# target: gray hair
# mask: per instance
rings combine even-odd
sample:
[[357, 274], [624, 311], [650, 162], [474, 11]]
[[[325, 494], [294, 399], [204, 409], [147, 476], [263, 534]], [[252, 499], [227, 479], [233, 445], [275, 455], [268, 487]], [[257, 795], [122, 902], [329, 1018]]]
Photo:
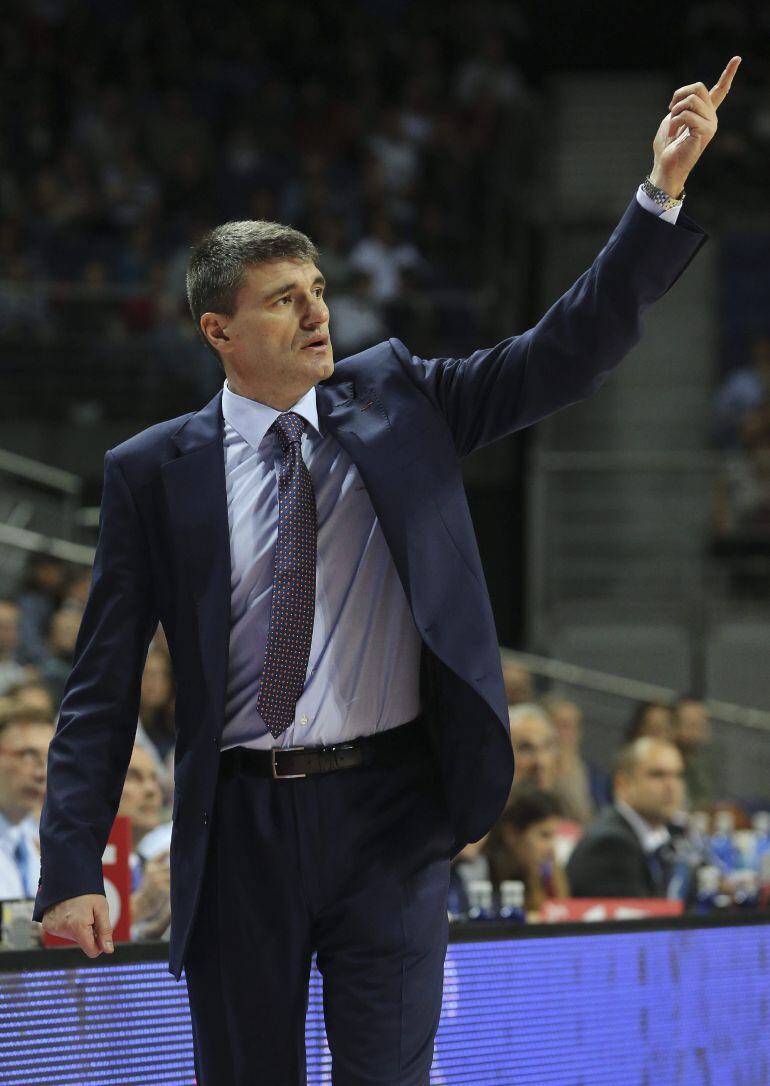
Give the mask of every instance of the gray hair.
[[276, 259], [298, 258], [307, 261], [318, 262], [318, 250], [307, 236], [294, 228], [278, 223], [261, 220], [230, 221], [207, 232], [192, 247], [186, 275], [187, 297], [195, 327], [207, 346], [219, 357], [200, 329], [201, 316], [207, 312], [217, 312], [230, 316], [235, 312], [237, 295], [244, 281], [246, 270], [250, 266]]
[[514, 706], [509, 706], [509, 725], [513, 727], [523, 720], [529, 718], [534, 718], [539, 720], [544, 723], [553, 731], [555, 730], [552, 719], [548, 714], [540, 705], [533, 703], [521, 703]]

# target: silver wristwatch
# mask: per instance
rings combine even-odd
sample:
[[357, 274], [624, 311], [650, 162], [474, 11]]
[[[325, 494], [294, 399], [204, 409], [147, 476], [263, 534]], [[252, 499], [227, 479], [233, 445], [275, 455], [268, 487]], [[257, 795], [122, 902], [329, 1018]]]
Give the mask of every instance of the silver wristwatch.
[[662, 212], [678, 207], [682, 204], [685, 194], [685, 189], [675, 198], [652, 183], [648, 175], [642, 183], [642, 191], [660, 207]]

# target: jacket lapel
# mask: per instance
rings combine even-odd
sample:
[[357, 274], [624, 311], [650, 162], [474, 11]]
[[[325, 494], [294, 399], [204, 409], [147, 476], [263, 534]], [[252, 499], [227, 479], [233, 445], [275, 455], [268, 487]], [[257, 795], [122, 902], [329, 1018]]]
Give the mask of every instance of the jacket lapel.
[[377, 516], [399, 576], [419, 626], [424, 627], [420, 596], [412, 588], [412, 582], [424, 567], [419, 545], [422, 526], [430, 508], [419, 488], [410, 481], [411, 468], [418, 454], [420, 435], [411, 433], [407, 426], [394, 430], [380, 391], [360, 380], [320, 384], [317, 388], [319, 420], [335, 437], [358, 468]]
[[198, 632], [204, 671], [217, 705], [224, 711], [229, 643], [231, 564], [224, 461], [223, 436], [224, 427], [220, 391], [204, 408], [192, 416], [172, 437], [179, 455], [161, 467], [175, 553], [182, 556], [182, 574], [186, 578], [198, 611]]

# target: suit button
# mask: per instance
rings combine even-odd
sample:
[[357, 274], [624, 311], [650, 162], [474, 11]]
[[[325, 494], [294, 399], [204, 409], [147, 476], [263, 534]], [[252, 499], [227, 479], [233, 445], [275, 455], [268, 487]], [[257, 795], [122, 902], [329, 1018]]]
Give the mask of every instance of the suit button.
[[203, 815], [203, 819], [202, 817], [203, 824], [205, 827], [208, 823], [208, 812], [204, 810]]
[[213, 741], [215, 746], [219, 749], [219, 741], [218, 737], [214, 737]]

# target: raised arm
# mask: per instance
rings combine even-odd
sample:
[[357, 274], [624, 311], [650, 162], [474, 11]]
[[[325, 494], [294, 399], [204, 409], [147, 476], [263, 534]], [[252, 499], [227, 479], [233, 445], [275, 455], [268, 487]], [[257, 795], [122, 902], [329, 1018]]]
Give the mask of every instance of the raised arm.
[[[446, 417], [461, 456], [589, 396], [641, 338], [645, 310], [674, 284], [708, 236], [690, 218], [680, 213], [675, 224], [663, 220], [634, 198], [608, 241], [589, 268], [532, 329], [465, 358], [411, 359], [400, 344], [395, 345], [413, 379], [436, 401]], [[678, 89], [655, 137], [651, 182], [665, 193], [678, 198], [689, 173], [716, 131], [716, 110], [728, 92], [741, 58], [735, 57], [710, 93], [702, 83]]]

